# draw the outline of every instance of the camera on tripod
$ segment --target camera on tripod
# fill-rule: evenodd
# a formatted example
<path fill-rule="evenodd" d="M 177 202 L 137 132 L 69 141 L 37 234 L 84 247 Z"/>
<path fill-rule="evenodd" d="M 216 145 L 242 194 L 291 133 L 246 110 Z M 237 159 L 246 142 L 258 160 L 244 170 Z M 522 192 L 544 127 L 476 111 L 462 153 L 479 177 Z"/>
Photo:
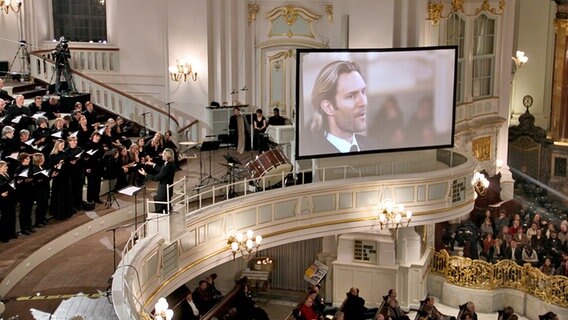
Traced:
<path fill-rule="evenodd" d="M 64 68 L 68 67 L 69 59 L 71 56 L 69 49 L 68 42 L 64 37 L 61 37 L 59 42 L 56 46 L 52 53 L 55 59 L 56 65 L 59 68 Z"/>
<path fill-rule="evenodd" d="M 27 43 L 25 40 L 20 40 L 19 42 L 18 40 L 19 47 L 26 47 Z"/>

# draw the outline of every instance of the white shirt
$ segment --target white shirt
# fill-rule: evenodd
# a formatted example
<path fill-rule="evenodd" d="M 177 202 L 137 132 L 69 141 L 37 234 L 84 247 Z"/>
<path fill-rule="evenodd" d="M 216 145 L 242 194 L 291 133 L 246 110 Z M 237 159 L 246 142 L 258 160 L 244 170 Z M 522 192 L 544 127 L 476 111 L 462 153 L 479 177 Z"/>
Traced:
<path fill-rule="evenodd" d="M 352 142 L 350 143 L 343 139 L 333 135 L 334 134 L 327 133 L 326 135 L 326 139 L 333 145 L 342 153 L 346 153 L 350 152 L 352 146 L 356 146 L 358 152 L 360 149 L 356 139 L 355 134 L 353 134 L 352 138 Z"/>
<path fill-rule="evenodd" d="M 199 316 L 199 311 L 193 301 L 194 300 L 186 300 L 192 309 L 194 316 Z"/>

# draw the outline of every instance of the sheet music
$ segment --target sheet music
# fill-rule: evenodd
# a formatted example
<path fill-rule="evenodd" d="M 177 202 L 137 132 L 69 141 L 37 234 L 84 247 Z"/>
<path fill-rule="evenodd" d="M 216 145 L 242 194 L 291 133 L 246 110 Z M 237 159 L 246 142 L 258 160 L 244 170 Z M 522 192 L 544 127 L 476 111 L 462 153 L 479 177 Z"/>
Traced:
<path fill-rule="evenodd" d="M 35 146 L 37 145 L 32 145 L 32 149 L 33 148 L 38 151 L 42 151 L 45 147 L 47 145 Z"/>
<path fill-rule="evenodd" d="M 11 180 L 13 181 L 9 182 L 9 186 L 13 188 L 14 189 L 16 189 L 15 182 L 15 180 Z"/>
<path fill-rule="evenodd" d="M 41 174 L 46 175 L 44 176 L 49 177 L 50 170 L 48 169 L 44 169 L 46 170 L 37 171 L 39 172 L 34 173 L 34 175 Z"/>
<path fill-rule="evenodd" d="M 29 175 L 29 169 L 27 169 L 23 170 L 19 175 L 18 173 L 18 177 L 22 177 L 27 178 Z"/>
<path fill-rule="evenodd" d="M 31 144 L 36 140 L 33 138 L 29 140 L 24 143 L 27 144 L 29 146 L 33 145 Z"/>
<path fill-rule="evenodd" d="M 128 186 L 118 191 L 119 193 L 124 194 L 130 196 L 132 196 L 140 190 L 142 189 L 140 187 L 132 186 Z"/>
<path fill-rule="evenodd" d="M 19 154 L 18 152 L 14 152 L 7 157 L 7 158 L 11 158 L 12 159 L 17 160 Z"/>
<path fill-rule="evenodd" d="M 105 127 L 102 127 L 102 129 L 98 130 L 99 134 L 103 135 L 105 130 Z"/>
<path fill-rule="evenodd" d="M 71 137 L 77 137 L 77 136 L 79 132 L 80 131 L 76 131 L 71 133 L 68 135 Z"/>
<path fill-rule="evenodd" d="M 20 121 L 22 117 L 21 115 L 16 117 L 12 120 L 12 123 L 18 124 Z"/>
<path fill-rule="evenodd" d="M 86 152 L 86 153 L 91 156 L 95 154 L 98 150 L 99 149 L 92 149 Z"/>
<path fill-rule="evenodd" d="M 33 119 L 38 120 L 38 119 L 46 114 L 45 112 L 38 112 L 33 115 L 32 116 Z"/>
<path fill-rule="evenodd" d="M 81 157 L 81 155 L 85 152 L 83 151 L 82 151 L 76 155 L 75 154 L 75 158 L 77 158 L 77 159 Z"/>
<path fill-rule="evenodd" d="M 58 132 L 52 134 L 51 136 L 57 138 L 62 138 L 62 131 L 58 131 Z"/>

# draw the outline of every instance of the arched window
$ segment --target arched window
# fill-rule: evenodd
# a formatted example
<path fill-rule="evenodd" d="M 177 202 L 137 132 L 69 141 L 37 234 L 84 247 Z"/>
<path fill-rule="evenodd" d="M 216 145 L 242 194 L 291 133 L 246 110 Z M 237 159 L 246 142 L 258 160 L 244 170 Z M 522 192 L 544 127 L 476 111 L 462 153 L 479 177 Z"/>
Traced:
<path fill-rule="evenodd" d="M 98 42 L 107 40 L 106 17 L 106 5 L 104 0 L 52 0 L 53 6 L 54 36 L 56 40 L 62 36 L 71 41 L 77 41 L 86 42 L 91 41 Z"/>
<path fill-rule="evenodd" d="M 454 13 L 449 18 L 447 22 L 446 39 L 446 45 L 458 45 L 458 61 L 456 79 L 456 102 L 464 102 L 464 86 L 465 82 L 464 80 L 465 74 L 464 65 L 465 67 L 464 59 L 465 37 L 465 20 L 460 17 L 459 15 Z"/>
<path fill-rule="evenodd" d="M 489 97 L 493 95 L 493 81 L 495 53 L 495 40 L 496 36 L 495 31 L 495 20 L 490 18 L 484 14 L 482 14 L 474 20 L 473 52 L 472 59 L 473 64 L 472 87 L 472 95 L 473 99 Z"/>

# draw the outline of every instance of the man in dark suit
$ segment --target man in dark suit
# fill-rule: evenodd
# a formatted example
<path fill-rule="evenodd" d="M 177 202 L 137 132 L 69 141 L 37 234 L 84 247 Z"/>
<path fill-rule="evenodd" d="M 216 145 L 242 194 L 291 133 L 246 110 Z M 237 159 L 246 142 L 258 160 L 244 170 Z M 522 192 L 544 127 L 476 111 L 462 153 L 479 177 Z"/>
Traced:
<path fill-rule="evenodd" d="M 344 314 L 344 320 L 361 320 L 371 318 L 376 314 L 378 308 L 368 309 L 365 306 L 365 300 L 359 296 L 359 288 L 352 287 L 349 292 L 346 293 L 347 298 L 341 310 Z"/>
<path fill-rule="evenodd" d="M 139 173 L 147 178 L 147 179 L 159 182 L 157 190 L 157 194 L 154 198 L 155 201 L 162 202 L 167 202 L 171 201 L 173 190 L 171 186 L 168 191 L 167 185 L 172 185 L 174 181 L 174 177 L 176 171 L 174 154 L 173 150 L 166 147 L 162 153 L 162 159 L 164 163 L 161 167 L 157 165 L 150 160 L 145 164 L 153 166 L 157 174 L 148 174 L 143 168 L 139 169 Z M 169 213 L 168 205 L 163 203 L 156 203 L 155 207 L 156 213 Z"/>
<path fill-rule="evenodd" d="M 180 313 L 176 313 L 176 319 L 191 320 L 198 320 L 200 317 L 200 312 L 197 306 L 193 300 L 192 292 L 190 291 L 189 291 L 186 296 L 184 300 L 180 302 Z"/>
<path fill-rule="evenodd" d="M 0 99 L 5 100 L 7 103 L 11 103 L 14 99 L 13 97 L 9 95 L 7 91 L 3 89 L 4 82 L 1 78 L 0 80 Z"/>
<path fill-rule="evenodd" d="M 357 152 L 367 150 L 371 147 L 370 140 L 359 134 L 367 129 L 366 121 L 367 99 L 366 89 L 367 85 L 360 68 L 357 63 L 350 61 L 340 61 L 332 62 L 323 67 L 317 77 L 312 91 L 311 100 L 314 111 L 310 128 L 316 140 L 309 148 L 316 148 L 315 152 L 330 153 L 342 153 Z"/>
<path fill-rule="evenodd" d="M 5 113 L 6 115 L 3 121 L 5 125 L 13 125 L 18 133 L 21 129 L 26 129 L 30 123 L 31 120 L 29 118 L 31 115 L 30 111 L 28 107 L 24 105 L 25 100 L 23 95 L 16 95 L 13 103 L 5 108 Z M 19 116 L 19 121 L 15 122 Z"/>
<path fill-rule="evenodd" d="M 504 259 L 509 259 L 519 261 L 522 259 L 522 249 L 518 246 L 517 241 L 511 239 L 509 247 L 508 246 L 505 250 Z"/>

